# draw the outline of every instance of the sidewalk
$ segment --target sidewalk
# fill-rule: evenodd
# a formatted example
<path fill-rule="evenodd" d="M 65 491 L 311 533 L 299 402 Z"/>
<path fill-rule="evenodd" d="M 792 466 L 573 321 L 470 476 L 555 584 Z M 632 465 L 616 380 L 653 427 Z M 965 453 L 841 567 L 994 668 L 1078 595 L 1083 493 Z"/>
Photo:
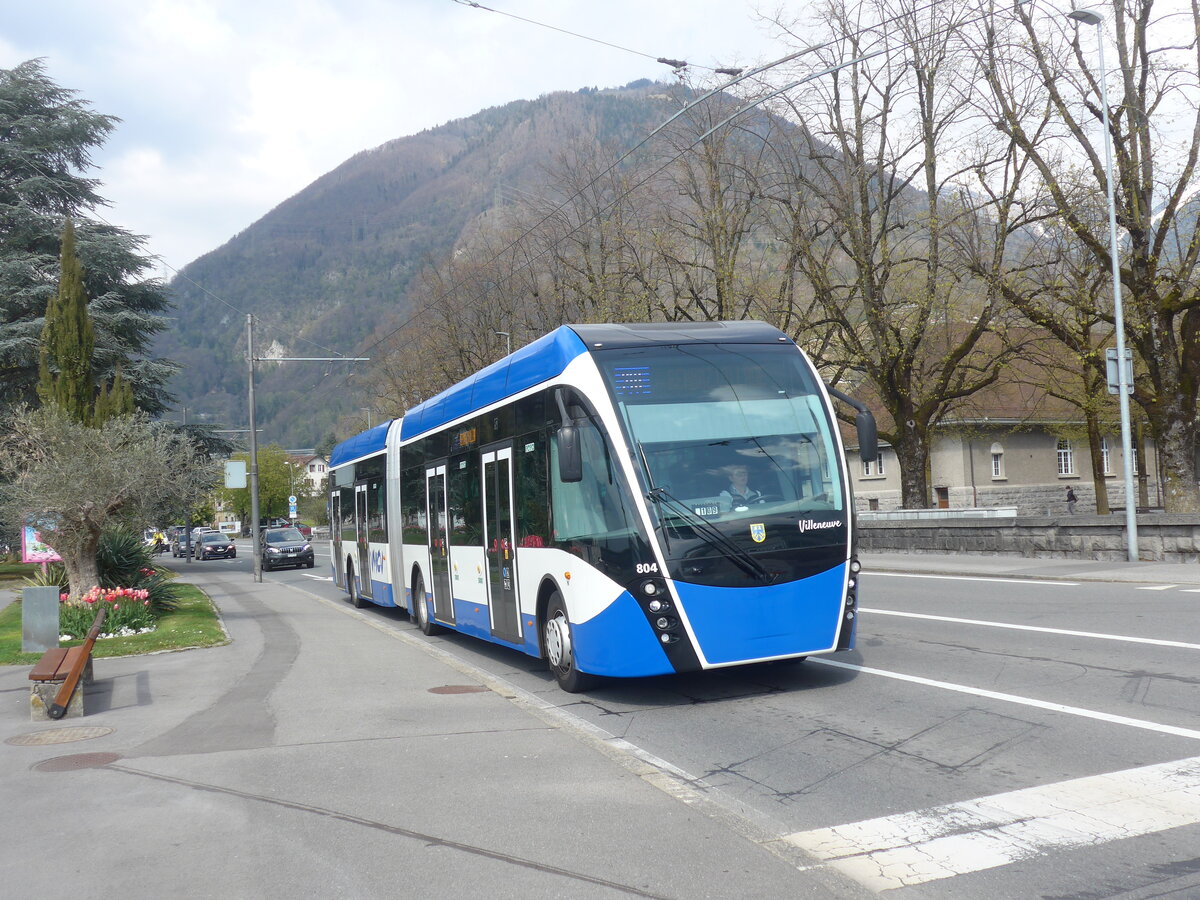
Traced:
<path fill-rule="evenodd" d="M 235 897 L 672 897 L 856 897 L 861 889 L 845 888 L 828 872 L 806 872 L 762 845 L 776 834 L 728 821 L 692 787 L 581 728 L 575 729 L 543 710 L 538 698 L 483 683 L 413 629 L 404 616 L 354 611 L 348 603 L 214 569 L 186 575 L 214 596 L 233 641 L 220 648 L 95 661 L 96 681 L 87 694 L 88 715 L 55 723 L 30 721 L 26 665 L 0 667 L 0 796 L 6 798 L 0 833 L 7 896 Z M 550 678 L 544 690 L 560 698 Z"/>
<path fill-rule="evenodd" d="M 1193 564 L 1050 558 L 1031 558 L 1002 555 L 944 554 L 888 552 L 864 552 L 859 554 L 864 570 L 929 574 L 1057 580 L 1163 584 L 1200 584 L 1200 565 Z"/>

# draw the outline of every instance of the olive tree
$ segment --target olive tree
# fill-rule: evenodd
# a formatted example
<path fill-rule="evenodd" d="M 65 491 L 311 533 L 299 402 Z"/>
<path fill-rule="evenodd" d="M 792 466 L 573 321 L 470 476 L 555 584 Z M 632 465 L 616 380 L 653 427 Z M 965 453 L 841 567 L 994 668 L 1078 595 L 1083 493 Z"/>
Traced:
<path fill-rule="evenodd" d="M 54 405 L 35 410 L 21 406 L 11 413 L 0 440 L 0 518 L 14 526 L 33 521 L 45 529 L 44 538 L 61 556 L 73 596 L 82 594 L 99 582 L 95 555 L 103 529 L 121 524 L 139 528 L 156 519 L 163 510 L 196 503 L 215 478 L 216 465 L 202 460 L 193 443 L 139 414 L 109 419 L 102 428 L 87 427 Z"/>

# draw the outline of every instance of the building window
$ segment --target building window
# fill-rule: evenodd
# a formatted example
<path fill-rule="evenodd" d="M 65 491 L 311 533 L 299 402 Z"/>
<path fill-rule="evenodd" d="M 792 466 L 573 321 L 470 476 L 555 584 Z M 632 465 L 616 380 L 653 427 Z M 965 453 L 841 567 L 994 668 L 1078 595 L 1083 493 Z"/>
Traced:
<path fill-rule="evenodd" d="M 863 461 L 863 468 L 862 477 L 866 478 L 881 477 L 885 476 L 882 453 L 880 454 L 874 462 Z"/>
<path fill-rule="evenodd" d="M 1057 443 L 1057 471 L 1060 476 L 1075 475 L 1073 451 L 1071 440 L 1059 439 Z"/>
<path fill-rule="evenodd" d="M 1107 437 L 1102 437 L 1100 443 L 1100 448 L 1102 468 L 1103 475 L 1112 475 L 1110 449 Z"/>
<path fill-rule="evenodd" d="M 998 442 L 991 445 L 991 475 L 993 479 L 1001 479 L 1005 478 L 1003 460 L 1003 448 Z"/>

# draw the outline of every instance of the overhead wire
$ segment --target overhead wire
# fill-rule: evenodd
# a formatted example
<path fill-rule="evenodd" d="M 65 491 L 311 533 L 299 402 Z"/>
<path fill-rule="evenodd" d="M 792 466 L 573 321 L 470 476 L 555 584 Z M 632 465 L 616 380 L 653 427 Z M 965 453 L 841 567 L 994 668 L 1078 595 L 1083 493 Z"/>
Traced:
<path fill-rule="evenodd" d="M 848 39 L 860 36 L 936 6 L 939 0 L 931 0 L 921 6 L 822 43 L 806 47 L 740 74 L 710 90 L 688 103 L 649 133 L 602 171 L 535 223 L 484 261 L 483 265 L 488 265 L 519 245 L 602 179 L 614 172 L 621 164 L 679 118 L 705 101 L 751 78 L 807 55 L 828 49 Z M 564 233 L 558 240 L 564 239 L 593 221 L 657 176 L 717 130 L 765 101 L 815 78 L 887 52 L 885 48 L 840 65 L 836 65 L 812 74 L 745 106 L 692 142 L 603 207 Z M 365 356 L 415 321 L 441 305 L 464 286 L 463 281 L 457 281 L 432 300 L 361 351 Z M 526 269 L 552 249 L 548 247 L 522 261 L 515 271 Z M 986 18 L 989 13 L 984 11 L 979 17 L 956 22 L 956 28 Z M 331 386 L 337 389 L 346 383 L 348 376 Z M 471 6 L 479 5 L 465 0 L 453 0 Z M 991 9 L 990 4 L 982 4 L 977 10 Z M 1016 0 L 1020 5 L 1030 0 Z M 483 296 L 476 293 L 473 300 Z"/>

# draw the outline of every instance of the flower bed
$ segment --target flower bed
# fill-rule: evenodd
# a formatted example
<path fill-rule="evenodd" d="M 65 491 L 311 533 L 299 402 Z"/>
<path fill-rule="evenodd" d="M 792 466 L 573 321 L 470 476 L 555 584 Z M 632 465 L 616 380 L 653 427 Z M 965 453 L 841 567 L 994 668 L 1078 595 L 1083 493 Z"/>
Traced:
<path fill-rule="evenodd" d="M 155 629 L 156 621 L 148 590 L 122 587 L 106 588 L 95 586 L 80 598 L 72 598 L 66 593 L 60 595 L 59 630 L 63 639 L 82 639 L 91 627 L 101 605 L 107 609 L 102 638 L 144 633 Z"/>

